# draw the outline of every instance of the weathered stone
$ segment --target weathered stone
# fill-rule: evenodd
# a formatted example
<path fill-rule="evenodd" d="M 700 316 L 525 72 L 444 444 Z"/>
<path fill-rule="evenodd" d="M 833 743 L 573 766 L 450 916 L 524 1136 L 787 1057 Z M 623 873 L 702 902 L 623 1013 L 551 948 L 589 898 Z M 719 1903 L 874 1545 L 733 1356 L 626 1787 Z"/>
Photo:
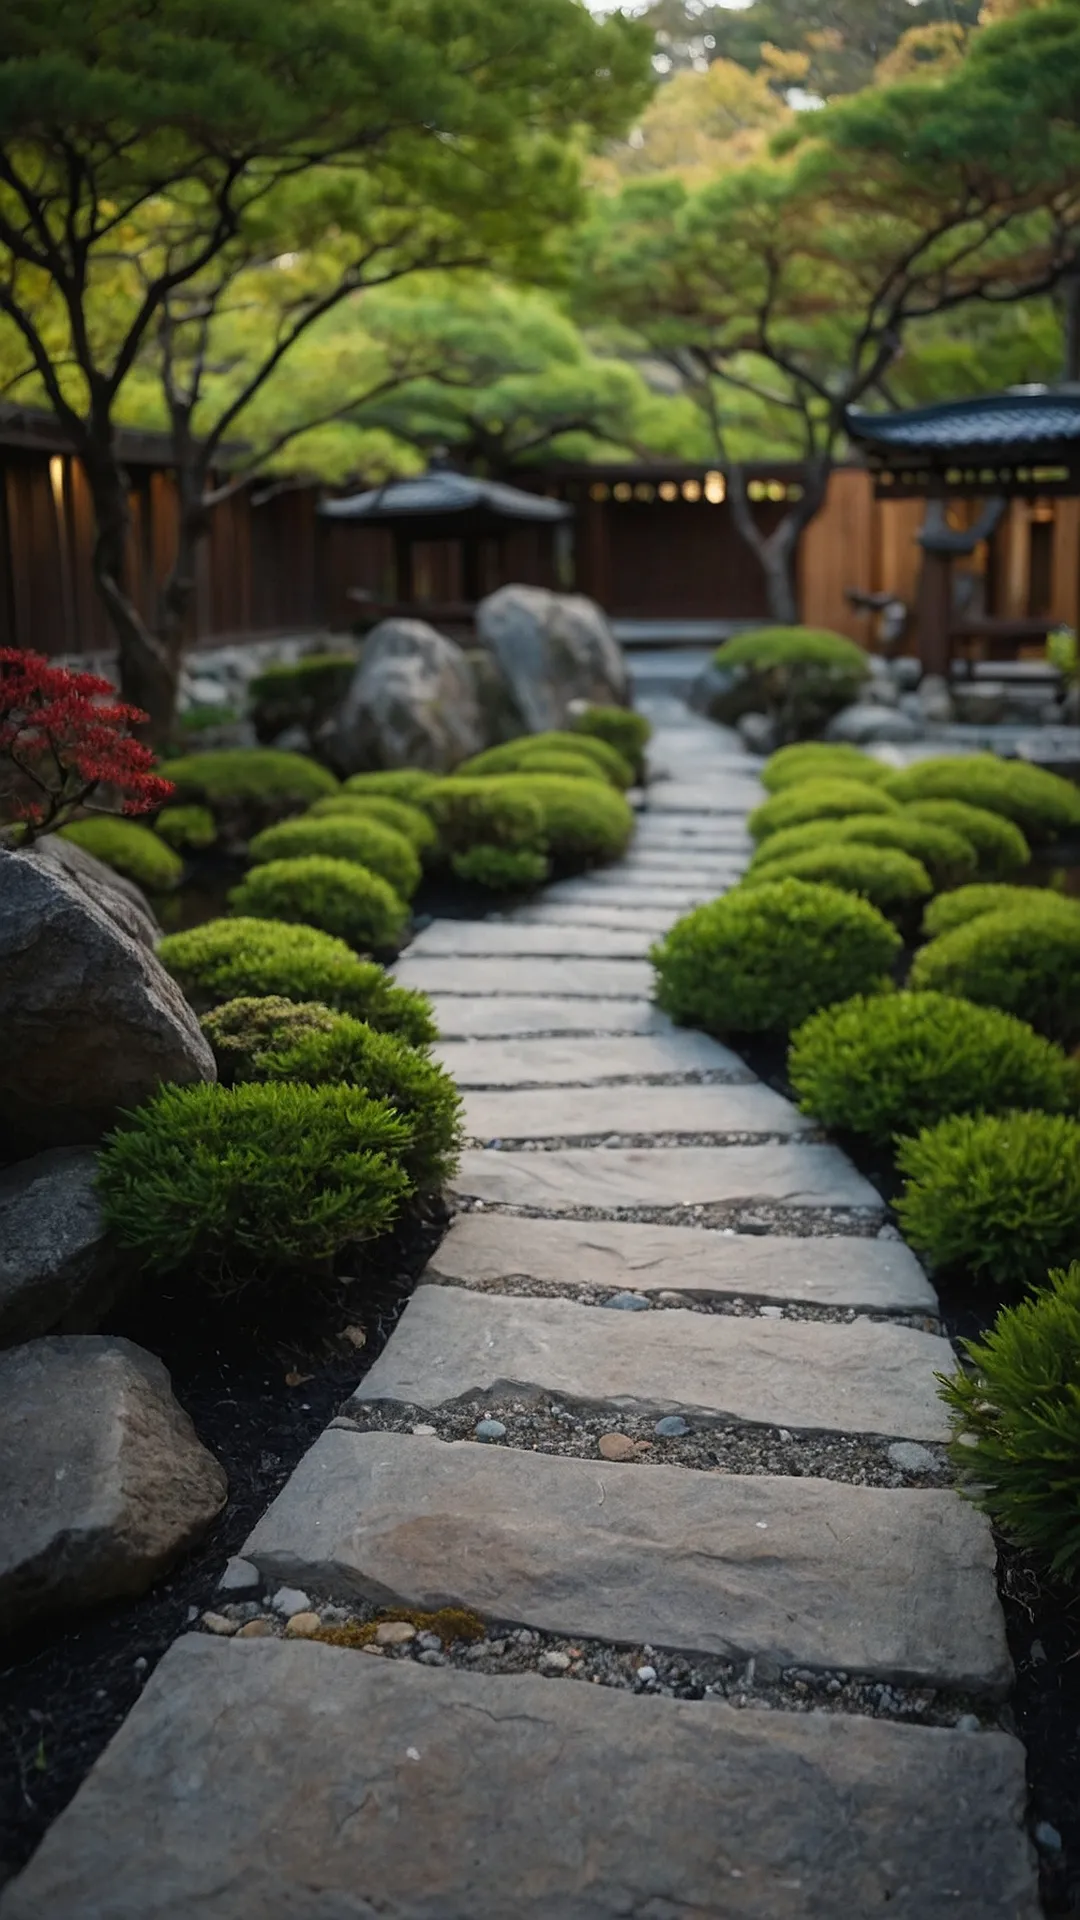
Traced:
<path fill-rule="evenodd" d="M 489 745 L 505 743 L 527 731 L 527 725 L 495 656 L 485 647 L 465 649 L 465 656 L 473 675 L 485 741 Z"/>
<path fill-rule="evenodd" d="M 596 905 L 588 900 L 577 902 L 542 901 L 536 906 L 520 909 L 514 913 L 514 924 L 524 925 L 602 927 L 636 932 L 641 936 L 643 945 L 666 932 L 678 916 L 678 909 L 612 905 L 604 901 Z"/>
<path fill-rule="evenodd" d="M 847 707 L 833 717 L 824 733 L 827 740 L 860 746 L 884 742 L 906 744 L 920 738 L 922 729 L 912 717 L 894 706 L 887 706 L 868 698 Z"/>
<path fill-rule="evenodd" d="M 446 1041 L 478 1037 L 507 1037 L 551 1034 L 604 1033 L 666 1034 L 673 1030 L 668 1017 L 646 999 L 584 999 L 556 998 L 541 995 L 501 996 L 432 995 L 434 1014 L 439 1033 Z"/>
<path fill-rule="evenodd" d="M 477 635 L 494 657 L 529 730 L 535 732 L 566 727 L 574 700 L 603 705 L 626 705 L 630 694 L 624 660 L 605 615 L 595 603 L 582 596 L 560 594 L 541 587 L 508 584 L 481 601 L 476 612 Z"/>
<path fill-rule="evenodd" d="M 625 931 L 574 926 L 562 927 L 515 921 L 493 921 L 437 920 L 417 935 L 408 948 L 409 960 L 434 957 L 484 958 L 541 955 L 569 958 L 637 958 L 645 955 L 648 939 Z"/>
<path fill-rule="evenodd" d="M 221 1467 L 197 1439 L 192 1423 L 171 1395 L 168 1373 L 157 1359 L 125 1340 L 89 1335 L 39 1339 L 0 1355 L 0 1457 L 5 1461 L 5 1501 L 0 1528 L 0 1625 L 6 1629 L 43 1616 L 141 1592 L 208 1527 L 224 1503 L 228 1487 Z"/>
<path fill-rule="evenodd" d="M 655 1075 L 700 1072 L 720 1073 L 744 1083 L 752 1078 L 738 1055 L 703 1034 L 687 1029 L 676 1029 L 669 1033 L 568 1038 L 484 1040 L 439 1043 L 434 1052 L 462 1088 L 544 1084 L 568 1086 Z M 568 1095 L 565 1105 L 572 1108 L 573 1097 Z"/>
<path fill-rule="evenodd" d="M 117 1254 L 108 1244 L 95 1189 L 98 1156 L 90 1148 L 59 1148 L 37 1155 L 0 1172 L 0 1348 L 58 1329 L 69 1332 L 91 1331 L 118 1291 L 122 1272 Z"/>
<path fill-rule="evenodd" d="M 570 1148 L 539 1154 L 466 1150 L 453 1186 L 459 1194 L 497 1204 L 530 1205 L 552 1213 L 583 1206 L 611 1212 L 690 1205 L 771 1203 L 794 1207 L 882 1207 L 877 1192 L 833 1145 L 780 1144 L 771 1146 L 654 1148 Z"/>
<path fill-rule="evenodd" d="M 529 1676 L 434 1670 L 308 1643 L 219 1641 L 193 1634 L 168 1651 L 126 1723 L 2 1903 L 5 1920 L 290 1920 L 508 1920 L 652 1920 L 822 1920 L 889 1913 L 896 1920 L 1038 1920 L 1034 1860 L 1021 1823 L 1026 1796 L 1022 1745 L 994 1731 L 976 1737 L 849 1716 L 756 1713 Z"/>
<path fill-rule="evenodd" d="M 647 998 L 653 986 L 653 971 L 646 959 L 574 959 L 514 957 L 502 958 L 465 957 L 457 959 L 406 955 L 393 968 L 398 984 L 428 993 L 444 995 L 562 995 L 580 998 Z"/>
<path fill-rule="evenodd" d="M 649 799 L 650 809 L 656 813 L 682 813 L 696 816 L 732 814 L 744 817 L 748 810 L 766 799 L 765 791 L 755 777 L 730 776 L 699 785 L 681 781 L 658 783 L 650 791 Z"/>
<path fill-rule="evenodd" d="M 633 1286 L 636 1291 L 722 1298 L 731 1296 L 841 1308 L 860 1308 L 885 1312 L 936 1312 L 937 1297 L 913 1253 L 900 1241 L 828 1236 L 728 1235 L 691 1228 L 616 1221 L 565 1221 L 515 1217 L 486 1212 L 459 1215 L 429 1262 L 425 1277 L 438 1282 L 487 1284 L 525 1279 L 576 1290 L 583 1286 Z"/>
<path fill-rule="evenodd" d="M 598 1481 L 595 1461 L 333 1428 L 321 1436 L 245 1544 L 267 1579 L 295 1578 L 382 1604 L 429 1610 L 462 1605 L 490 1618 L 555 1634 L 661 1647 L 729 1659 L 762 1655 L 783 1666 L 841 1669 L 901 1684 L 1003 1693 L 1012 1677 L 995 1582 L 996 1550 L 987 1520 L 954 1492 L 862 1488 L 820 1479 L 691 1472 L 664 1464 Z M 600 1454 L 612 1462 L 639 1458 L 634 1440 L 615 1432 L 600 1439 Z"/>
<path fill-rule="evenodd" d="M 522 1140 L 590 1137 L 608 1134 L 660 1135 L 671 1134 L 797 1134 L 809 1131 L 813 1123 L 774 1090 L 760 1084 L 727 1086 L 670 1086 L 513 1089 L 470 1092 L 465 1099 L 466 1134 L 475 1140 Z"/>
<path fill-rule="evenodd" d="M 464 1400 L 551 1396 L 582 1406 L 658 1415 L 675 1411 L 702 1421 L 728 1420 L 808 1431 L 847 1432 L 936 1441 L 947 1438 L 948 1424 L 934 1375 L 955 1365 L 949 1341 L 905 1327 L 862 1319 L 851 1324 L 702 1314 L 676 1309 L 656 1314 L 620 1314 L 557 1299 L 487 1295 L 423 1284 L 411 1298 L 394 1336 L 352 1398 L 355 1405 L 377 1402 L 434 1408 Z"/>
<path fill-rule="evenodd" d="M 49 835 L 35 844 L 26 855 L 47 872 L 58 874 L 70 881 L 115 922 L 122 932 L 152 948 L 160 936 L 161 929 L 149 902 L 138 886 L 72 841 Z"/>
<path fill-rule="evenodd" d="M 321 737 L 326 752 L 343 775 L 368 768 L 414 767 L 445 773 L 486 744 L 475 679 L 463 650 L 422 620 L 395 618 L 381 621 L 367 637 L 359 665 L 342 706 Z"/>
<path fill-rule="evenodd" d="M 139 1106 L 163 1083 L 215 1079 L 213 1054 L 179 988 L 145 945 L 131 938 L 74 882 L 17 853 L 0 852 L 0 1134 L 12 1152 L 25 1155 L 44 1147 L 93 1142 L 114 1122 L 119 1110 Z"/>
<path fill-rule="evenodd" d="M 596 874 L 558 882 L 544 891 L 543 902 L 580 904 L 621 905 L 667 911 L 674 917 L 702 901 L 715 897 L 716 888 L 710 883 L 706 886 L 660 885 L 642 881 L 640 876 L 631 878 L 614 868 L 609 874 Z"/>

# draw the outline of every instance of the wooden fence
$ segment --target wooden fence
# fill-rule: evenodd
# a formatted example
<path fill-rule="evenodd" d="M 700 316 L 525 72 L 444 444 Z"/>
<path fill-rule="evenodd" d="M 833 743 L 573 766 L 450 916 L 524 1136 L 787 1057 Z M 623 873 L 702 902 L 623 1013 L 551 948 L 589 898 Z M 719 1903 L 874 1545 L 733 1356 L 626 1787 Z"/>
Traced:
<path fill-rule="evenodd" d="M 555 575 L 551 548 L 526 527 L 486 553 L 486 591 L 509 579 L 575 587 L 599 601 L 615 619 L 663 621 L 765 619 L 767 611 L 761 570 L 735 530 L 722 474 L 698 466 L 659 463 L 641 467 L 560 466 L 527 480 L 576 506 L 572 553 Z M 353 625 L 358 615 L 355 589 L 379 602 L 390 590 L 393 545 L 386 531 L 318 517 L 319 489 L 307 486 L 242 490 L 216 508 L 200 560 L 191 639 L 202 644 Z M 33 647 L 48 654 L 109 651 L 109 632 L 92 583 L 93 523 L 86 481 L 51 419 L 10 409 L 0 416 L 0 644 Z M 803 620 L 869 641 L 872 622 L 849 605 L 847 590 L 888 591 L 912 603 L 920 561 L 921 501 L 874 501 L 870 476 L 854 466 L 834 473 L 825 507 L 804 534 L 797 560 Z M 967 564 L 984 611 L 1008 617 L 1044 616 L 1080 626 L 1080 499 L 1013 501 L 993 540 Z M 136 604 L 150 622 L 176 546 L 176 498 L 164 437 L 131 434 L 122 447 L 131 482 L 132 525 L 126 580 Z M 416 591 L 420 605 L 460 599 L 459 556 L 453 543 L 431 542 L 416 549 Z M 764 530 L 774 524 L 801 483 L 797 465 L 762 465 L 749 473 L 754 510 Z"/>

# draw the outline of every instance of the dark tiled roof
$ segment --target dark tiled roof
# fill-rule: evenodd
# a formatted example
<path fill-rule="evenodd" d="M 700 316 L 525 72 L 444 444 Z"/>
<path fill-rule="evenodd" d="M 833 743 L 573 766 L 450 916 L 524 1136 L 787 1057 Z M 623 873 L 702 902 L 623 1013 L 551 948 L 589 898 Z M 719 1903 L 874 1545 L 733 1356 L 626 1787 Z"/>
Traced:
<path fill-rule="evenodd" d="M 900 412 L 875 414 L 851 408 L 845 416 L 850 438 L 872 450 L 912 453 L 919 451 L 957 453 L 982 449 L 1013 454 L 1080 440 L 1080 392 L 1003 393 Z"/>
<path fill-rule="evenodd" d="M 496 519 L 542 522 L 564 521 L 572 516 L 573 509 L 559 501 L 496 482 L 476 479 L 450 471 L 434 470 L 412 479 L 392 482 L 383 487 L 322 504 L 319 511 L 328 518 L 384 521 L 408 518 L 443 518 L 447 515 L 485 513 Z"/>

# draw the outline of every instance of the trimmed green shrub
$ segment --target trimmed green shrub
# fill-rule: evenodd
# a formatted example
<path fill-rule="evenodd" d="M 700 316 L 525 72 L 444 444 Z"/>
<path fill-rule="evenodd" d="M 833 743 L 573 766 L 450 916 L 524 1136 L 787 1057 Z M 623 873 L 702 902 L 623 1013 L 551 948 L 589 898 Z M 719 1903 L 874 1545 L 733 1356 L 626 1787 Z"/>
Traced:
<path fill-rule="evenodd" d="M 783 742 L 803 740 L 819 732 L 829 719 L 856 697 L 869 671 L 867 656 L 855 643 L 835 633 L 801 627 L 772 627 L 740 634 L 725 642 L 714 656 L 714 665 L 723 677 L 724 689 L 712 706 L 716 719 L 733 720 L 749 710 L 768 712 Z"/>
<path fill-rule="evenodd" d="M 952 829 L 961 834 L 975 849 L 980 873 L 997 878 L 1018 871 L 1031 862 L 1030 849 L 1020 829 L 1012 822 L 986 809 L 969 805 L 965 802 L 942 799 L 912 802 L 902 806 L 902 818 L 914 818 Z"/>
<path fill-rule="evenodd" d="M 264 830 L 251 841 L 248 854 L 254 863 L 297 859 L 308 856 L 323 856 L 340 861 L 352 861 L 383 878 L 401 899 L 411 899 L 421 879 L 421 863 L 410 841 L 378 820 L 345 816 L 314 818 L 308 815 Z"/>
<path fill-rule="evenodd" d="M 178 801 L 203 803 L 213 814 L 220 830 L 233 839 L 247 839 L 262 827 L 299 812 L 319 798 L 338 789 L 338 781 L 324 766 L 301 754 L 266 748 L 230 748 L 197 753 L 163 764 L 158 771 L 176 784 Z"/>
<path fill-rule="evenodd" d="M 420 856 L 437 849 L 438 837 L 429 815 L 419 807 L 391 796 L 341 793 L 316 802 L 303 819 L 341 818 L 370 819 L 390 828 L 406 839 Z"/>
<path fill-rule="evenodd" d="M 899 1143 L 896 1162 L 907 1181 L 895 1211 L 912 1246 L 926 1254 L 934 1269 L 962 1269 L 1002 1290 L 1038 1283 L 1049 1267 L 1070 1259 L 1080 1241 L 1080 1123 L 1072 1117 L 1038 1112 L 1016 1112 L 1004 1115 L 955 1115 Z"/>
<path fill-rule="evenodd" d="M 913 988 L 944 992 L 1017 1014 L 1043 1033 L 1068 1045 L 1080 1038 L 1080 916 L 1061 904 L 1040 907 L 1038 901 L 1057 899 L 1033 889 L 1021 909 L 1006 908 L 983 914 L 933 939 L 916 954 L 908 982 Z"/>
<path fill-rule="evenodd" d="M 589 759 L 612 784 L 623 790 L 632 784 L 632 769 L 617 751 L 600 738 L 590 733 L 551 730 L 540 734 L 525 735 L 486 750 L 463 763 L 455 772 L 464 777 L 483 777 L 517 771 L 522 761 L 537 753 L 561 752 Z"/>
<path fill-rule="evenodd" d="M 355 1015 L 381 1030 L 395 1032 L 416 1046 L 436 1040 L 438 1034 L 426 996 L 395 985 L 380 965 L 359 959 L 345 942 L 307 925 L 294 925 L 283 921 L 236 917 L 209 921 L 196 928 L 165 937 L 158 945 L 158 956 L 195 1007 L 201 1011 L 242 996 L 279 996 L 297 1002 L 317 1001 Z"/>
<path fill-rule="evenodd" d="M 863 782 L 847 779 L 836 778 L 804 781 L 776 793 L 751 813 L 747 824 L 754 841 L 760 841 L 781 830 L 813 820 L 837 819 L 854 815 L 899 813 L 899 805 L 882 791 Z"/>
<path fill-rule="evenodd" d="M 1068 781 L 1043 769 L 1017 761 L 1003 761 L 990 753 L 969 756 L 935 757 L 921 761 L 890 778 L 884 790 L 902 804 L 930 799 L 955 799 L 1013 820 L 1029 840 L 1046 841 L 1080 825 L 1080 792 Z"/>
<path fill-rule="evenodd" d="M 459 879 L 495 890 L 511 891 L 532 889 L 542 884 L 548 877 L 550 865 L 547 855 L 528 848 L 517 849 L 481 844 L 477 844 L 465 851 L 456 853 L 451 858 L 452 871 Z"/>
<path fill-rule="evenodd" d="M 462 1141 L 459 1094 L 451 1076 L 424 1052 L 349 1016 L 317 1004 L 295 1005 L 280 999 L 245 999 L 229 1003 L 203 1018 L 202 1026 L 218 1058 L 220 1076 L 233 1084 L 243 1081 L 299 1081 L 312 1085 L 341 1083 L 360 1088 L 376 1099 L 384 1099 L 408 1122 L 409 1144 L 400 1151 L 400 1160 L 416 1190 L 431 1191 L 441 1186 L 455 1171 Z"/>
<path fill-rule="evenodd" d="M 635 814 L 621 792 L 595 781 L 529 772 L 504 777 L 499 783 L 504 791 L 524 793 L 539 805 L 542 817 L 542 838 L 555 862 L 562 867 L 581 867 L 613 860 L 622 854 L 634 833 Z"/>
<path fill-rule="evenodd" d="M 544 819 L 538 800 L 516 786 L 509 789 L 504 779 L 470 778 L 456 775 L 439 783 L 433 790 L 428 804 L 441 838 L 452 857 L 467 852 L 475 845 L 541 852 L 544 846 Z"/>
<path fill-rule="evenodd" d="M 441 776 L 417 769 L 403 768 L 354 774 L 344 781 L 342 790 L 346 793 L 363 796 L 382 795 L 403 800 L 420 807 L 426 806 L 427 798 Z"/>
<path fill-rule="evenodd" d="M 307 925 L 339 938 L 360 950 L 393 948 L 399 944 L 408 920 L 408 908 L 385 879 L 354 861 L 313 854 L 268 861 L 252 869 L 228 895 L 229 906 L 240 914 Z"/>
<path fill-rule="evenodd" d="M 771 794 L 811 778 L 839 778 L 863 780 L 872 785 L 881 784 L 890 777 L 892 769 L 873 759 L 861 749 L 844 743 L 802 742 L 782 747 L 770 756 L 761 771 L 761 782 Z"/>
<path fill-rule="evenodd" d="M 353 1087 L 292 1084 L 222 1086 L 201 1083 L 163 1087 L 104 1141 L 97 1180 L 106 1222 L 121 1244 L 137 1252 L 146 1270 L 163 1275 L 180 1270 L 219 1297 L 233 1295 L 247 1285 L 287 1275 L 328 1276 L 335 1257 L 350 1244 L 389 1230 L 411 1188 L 399 1157 L 408 1144 L 408 1123 L 388 1105 Z"/>
<path fill-rule="evenodd" d="M 950 1407 L 953 1433 L 952 1457 L 964 1487 L 1009 1539 L 1049 1564 L 1050 1572 L 1072 1582 L 1080 1575 L 1080 1260 L 1066 1269 L 1049 1273 L 1049 1283 L 1030 1298 L 1003 1310 L 983 1340 L 963 1342 L 971 1368 L 942 1381 L 941 1394 Z"/>
<path fill-rule="evenodd" d="M 551 748 L 522 753 L 500 770 L 499 775 L 482 777 L 499 777 L 503 774 L 548 773 L 591 780 L 606 785 L 612 784 L 601 768 L 586 755 L 559 748 Z"/>
<path fill-rule="evenodd" d="M 759 888 L 739 888 L 683 917 L 652 950 L 658 1004 L 677 1021 L 717 1034 L 788 1029 L 799 1025 L 820 1008 L 860 992 L 885 991 L 902 939 L 888 920 L 867 902 L 837 888 L 785 879 Z"/>
<path fill-rule="evenodd" d="M 259 742 L 269 741 L 292 725 L 300 725 L 312 732 L 345 698 L 357 664 L 353 654 L 310 654 L 290 664 L 272 665 L 253 678 L 248 689 L 250 712 Z"/>
<path fill-rule="evenodd" d="M 183 875 L 184 863 L 174 851 L 148 827 L 124 818 L 99 816 L 74 822 L 60 829 L 60 837 L 67 839 L 127 878 L 150 891 L 165 892 L 178 885 Z"/>
<path fill-rule="evenodd" d="M 897 849 L 864 845 L 853 842 L 811 847 L 776 861 L 759 873 L 748 872 L 741 886 L 752 888 L 786 877 L 813 883 L 824 883 L 863 897 L 892 918 L 908 916 L 913 908 L 929 898 L 933 890 L 929 874 L 920 861 Z"/>
<path fill-rule="evenodd" d="M 864 1135 L 881 1144 L 956 1113 L 999 1112 L 1025 1108 L 1051 1112 L 1072 1112 L 1080 1099 L 1080 1070 L 1062 1051 L 1013 1016 L 941 994 L 902 992 L 882 998 L 858 997 L 817 1013 L 794 1034 L 787 1069 L 802 1110 L 830 1127 Z"/>
<path fill-rule="evenodd" d="M 155 832 L 169 846 L 178 851 L 201 851 L 213 845 L 217 837 L 217 831 L 213 815 L 208 808 L 194 804 L 190 805 L 166 806 L 158 815 L 155 822 Z"/>
<path fill-rule="evenodd" d="M 806 850 L 852 843 L 896 849 L 920 861 L 938 886 L 954 885 L 974 874 L 977 863 L 973 847 L 954 830 L 900 815 L 856 815 L 837 820 L 816 820 L 772 834 L 757 847 L 750 863 L 750 873 L 759 872 Z"/>
<path fill-rule="evenodd" d="M 651 724 L 644 716 L 628 708 L 613 706 L 591 705 L 571 717 L 571 729 L 576 734 L 585 734 L 603 741 L 617 752 L 632 769 L 638 782 L 643 779 L 645 772 L 645 751 L 652 732 Z"/>
<path fill-rule="evenodd" d="M 1061 910 L 1067 915 L 1080 916 L 1080 902 L 1048 889 L 1015 886 L 1004 883 L 983 883 L 962 887 L 931 902 L 924 913 L 923 925 L 927 938 L 935 938 L 988 913 L 1009 909 L 1019 913 Z"/>

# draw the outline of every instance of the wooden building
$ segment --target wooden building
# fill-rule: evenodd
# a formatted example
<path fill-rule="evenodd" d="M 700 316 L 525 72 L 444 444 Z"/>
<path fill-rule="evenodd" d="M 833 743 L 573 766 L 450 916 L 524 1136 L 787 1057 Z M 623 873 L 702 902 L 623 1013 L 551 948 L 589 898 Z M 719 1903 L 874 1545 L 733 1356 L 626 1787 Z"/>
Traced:
<path fill-rule="evenodd" d="M 412 546 L 411 589 L 416 610 L 464 600 L 468 584 L 483 594 L 509 579 L 579 590 L 597 599 L 617 621 L 762 621 L 767 615 L 761 571 L 733 526 L 723 473 L 698 465 L 661 462 L 629 466 L 554 466 L 520 483 L 574 507 L 572 538 L 553 542 L 548 527 L 523 524 L 479 549 L 473 583 L 463 579 L 461 542 L 419 539 Z M 320 515 L 318 488 L 254 485 L 215 508 L 210 537 L 202 552 L 192 640 L 205 645 L 354 625 L 366 594 L 375 605 L 396 597 L 397 565 L 393 535 L 385 526 Z M 0 644 L 32 647 L 47 654 L 109 651 L 109 632 L 92 583 L 92 512 L 84 477 L 50 415 L 0 408 Z M 926 507 L 919 498 L 876 498 L 871 473 L 852 465 L 834 473 L 825 508 L 803 535 L 797 564 L 803 619 L 870 643 L 872 621 L 851 606 L 847 591 L 889 592 L 914 605 L 922 556 L 916 540 Z M 988 614 L 1080 623 L 1080 499 L 1034 493 L 1012 500 L 990 543 L 966 562 Z M 131 483 L 132 528 L 127 583 L 148 621 L 175 550 L 176 504 L 165 436 L 131 433 L 121 439 Z M 750 468 L 750 492 L 764 528 L 775 522 L 801 483 L 799 466 L 773 463 Z M 961 520 L 980 503 L 960 500 L 951 511 Z"/>

